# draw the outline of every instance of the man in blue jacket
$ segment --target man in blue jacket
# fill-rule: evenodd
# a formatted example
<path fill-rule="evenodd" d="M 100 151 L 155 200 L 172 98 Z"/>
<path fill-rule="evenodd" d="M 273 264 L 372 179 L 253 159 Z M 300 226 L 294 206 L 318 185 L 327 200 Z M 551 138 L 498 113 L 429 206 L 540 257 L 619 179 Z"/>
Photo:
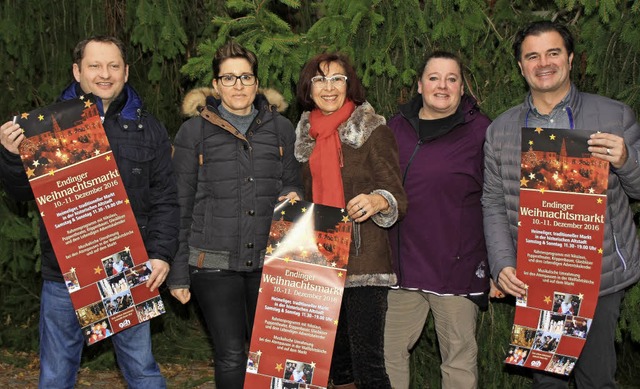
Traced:
<path fill-rule="evenodd" d="M 112 37 L 96 36 L 80 42 L 74 50 L 73 73 L 75 80 L 62 94 L 61 99 L 68 100 L 90 92 L 99 98 L 96 102 L 116 161 L 152 265 L 152 271 L 146 284 L 152 291 L 160 286 L 169 272 L 169 264 L 177 249 L 179 214 L 176 193 L 176 185 L 171 162 L 171 145 L 165 128 L 156 118 L 143 110 L 140 98 L 127 83 L 128 67 L 123 43 Z M 39 332 L 40 338 L 40 388 L 73 388 L 80 364 L 84 338 L 47 233 L 41 221 L 40 239 L 42 255 L 42 288 Z M 162 388 L 167 387 L 152 353 L 149 321 L 112 335 L 118 364 L 130 388 Z M 19 156 L 18 146 L 25 138 L 19 125 L 7 122 L 0 127 L 0 177 L 5 192 L 16 199 L 33 199 L 33 194 Z"/>
<path fill-rule="evenodd" d="M 482 198 L 485 234 L 492 276 L 503 291 L 517 297 L 525 295 L 526 286 L 517 276 L 516 261 L 520 177 L 521 127 L 600 130 L 589 138 L 588 149 L 592 156 L 611 163 L 607 192 L 607 207 L 604 228 L 603 254 L 599 297 L 587 340 L 573 372 L 577 388 L 615 388 L 616 355 L 614 341 L 624 290 L 640 278 L 640 248 L 631 210 L 629 206 L 629 198 L 640 199 L 640 166 L 637 161 L 640 150 L 640 128 L 631 109 L 622 103 L 600 96 L 580 92 L 570 81 L 573 54 L 573 39 L 566 27 L 556 23 L 544 21 L 531 24 L 517 34 L 513 46 L 517 62 L 530 90 L 523 104 L 514 107 L 499 116 L 488 128 L 485 146 L 485 178 Z M 534 388 L 568 387 L 568 379 L 559 376 L 534 373 Z"/>

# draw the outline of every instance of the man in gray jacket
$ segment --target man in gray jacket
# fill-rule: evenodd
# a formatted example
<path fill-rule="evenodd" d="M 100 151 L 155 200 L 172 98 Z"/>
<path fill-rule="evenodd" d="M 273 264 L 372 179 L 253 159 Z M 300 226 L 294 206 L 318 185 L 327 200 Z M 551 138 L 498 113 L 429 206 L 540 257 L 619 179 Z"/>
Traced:
<path fill-rule="evenodd" d="M 499 287 L 505 292 L 517 297 L 524 295 L 526 286 L 518 277 L 516 262 L 520 177 L 521 127 L 532 127 L 595 130 L 601 131 L 590 136 L 588 149 L 592 156 L 610 162 L 611 167 L 607 192 L 607 206 L 604 235 L 600 295 L 586 343 L 573 371 L 577 388 L 604 388 L 615 387 L 616 355 L 614 345 L 615 332 L 624 290 L 640 278 L 640 249 L 632 212 L 629 206 L 629 198 L 640 199 L 640 167 L 637 160 L 640 150 L 640 128 L 631 109 L 622 103 L 600 96 L 580 92 L 570 81 L 573 53 L 573 39 L 567 28 L 556 23 L 544 21 L 531 24 L 518 33 L 513 46 L 516 59 L 530 90 L 524 102 L 500 115 L 488 128 L 485 146 L 485 178 L 483 196 L 484 225 L 491 272 Z M 568 380 L 558 375 L 534 373 L 534 388 L 568 388 Z"/>

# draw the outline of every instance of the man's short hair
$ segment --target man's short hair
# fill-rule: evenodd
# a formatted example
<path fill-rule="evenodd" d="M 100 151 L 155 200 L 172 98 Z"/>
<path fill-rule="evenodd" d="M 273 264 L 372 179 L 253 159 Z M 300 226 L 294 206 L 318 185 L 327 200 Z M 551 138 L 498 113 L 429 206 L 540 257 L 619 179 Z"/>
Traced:
<path fill-rule="evenodd" d="M 574 51 L 574 42 L 573 37 L 567 27 L 560 23 L 549 21 L 537 21 L 531 23 L 516 34 L 513 45 L 514 54 L 516 61 L 520 62 L 522 53 L 522 44 L 526 37 L 533 35 L 533 36 L 537 36 L 543 33 L 554 31 L 560 34 L 564 42 L 564 45 L 569 57 Z"/>
<path fill-rule="evenodd" d="M 232 58 L 242 58 L 248 61 L 252 69 L 253 75 L 257 77 L 258 75 L 258 61 L 255 54 L 234 41 L 230 41 L 217 50 L 213 58 L 212 63 L 213 77 L 215 78 L 219 76 L 220 68 L 221 64 L 226 60 Z"/>
<path fill-rule="evenodd" d="M 126 52 L 126 48 L 123 42 L 117 38 L 111 36 L 97 35 L 88 38 L 79 42 L 74 49 L 73 54 L 73 62 L 79 66 L 81 65 L 81 62 L 84 56 L 85 49 L 88 43 L 93 42 L 107 43 L 111 43 L 117 46 L 120 51 L 122 57 L 125 64 L 127 64 Z"/>

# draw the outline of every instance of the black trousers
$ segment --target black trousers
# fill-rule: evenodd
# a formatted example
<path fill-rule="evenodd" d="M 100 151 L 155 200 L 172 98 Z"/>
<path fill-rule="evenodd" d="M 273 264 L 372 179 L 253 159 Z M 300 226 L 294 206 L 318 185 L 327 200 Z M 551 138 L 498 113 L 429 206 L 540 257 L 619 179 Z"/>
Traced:
<path fill-rule="evenodd" d="M 358 388 L 375 389 L 391 389 L 390 381 L 385 369 L 384 352 L 384 329 L 387 306 L 388 287 L 363 286 L 357 287 L 345 288 L 343 296 L 331 366 L 330 376 L 335 386 L 354 382 Z"/>
<path fill-rule="evenodd" d="M 191 288 L 205 319 L 208 331 L 212 339 L 214 347 L 215 379 L 216 387 L 227 389 L 243 389 L 247 360 L 246 345 L 251 336 L 261 278 L 261 271 L 247 273 L 243 272 L 220 270 L 196 270 L 192 267 L 191 278 Z"/>

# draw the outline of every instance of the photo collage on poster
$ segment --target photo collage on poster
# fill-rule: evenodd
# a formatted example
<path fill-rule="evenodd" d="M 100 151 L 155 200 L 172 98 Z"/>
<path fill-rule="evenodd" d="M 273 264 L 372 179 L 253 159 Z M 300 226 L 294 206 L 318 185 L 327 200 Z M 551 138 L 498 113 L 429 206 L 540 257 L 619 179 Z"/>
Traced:
<path fill-rule="evenodd" d="M 293 360 L 286 360 L 285 366 L 282 377 L 272 377 L 271 380 L 270 388 L 275 389 L 303 389 L 312 388 L 311 384 L 312 384 L 315 366 L 315 363 L 309 363 Z M 248 359 L 247 372 L 257 372 L 259 363 L 260 355 L 254 352 L 251 352 Z"/>
<path fill-rule="evenodd" d="M 553 311 L 541 310 L 537 327 L 533 328 L 517 325 L 513 326 L 509 350 L 505 362 L 514 365 L 523 366 L 532 350 L 545 353 L 556 353 L 559 346 L 564 336 L 585 340 L 591 324 L 592 319 L 579 316 L 580 307 L 582 296 L 568 293 L 554 292 Z M 577 360 L 575 357 L 559 355 L 555 354 L 543 370 L 555 373 L 566 375 L 570 374 Z M 526 300 L 526 295 L 516 300 L 519 306 L 527 306 L 522 302 Z"/>
<path fill-rule="evenodd" d="M 152 272 L 150 260 L 135 267 L 130 251 L 124 250 L 102 259 L 102 266 L 106 277 L 95 284 L 100 293 L 101 300 L 77 310 L 76 314 L 83 329 L 83 334 L 87 343 L 92 344 L 109 336 L 113 333 L 109 318 L 133 308 L 135 303 L 135 311 L 138 321 L 142 322 L 165 313 L 163 301 L 157 296 L 145 301 L 136 304 L 131 292 L 137 287 L 144 287 Z M 77 290 L 74 284 L 67 283 L 70 294 Z M 66 273 L 65 280 L 72 277 Z"/>

